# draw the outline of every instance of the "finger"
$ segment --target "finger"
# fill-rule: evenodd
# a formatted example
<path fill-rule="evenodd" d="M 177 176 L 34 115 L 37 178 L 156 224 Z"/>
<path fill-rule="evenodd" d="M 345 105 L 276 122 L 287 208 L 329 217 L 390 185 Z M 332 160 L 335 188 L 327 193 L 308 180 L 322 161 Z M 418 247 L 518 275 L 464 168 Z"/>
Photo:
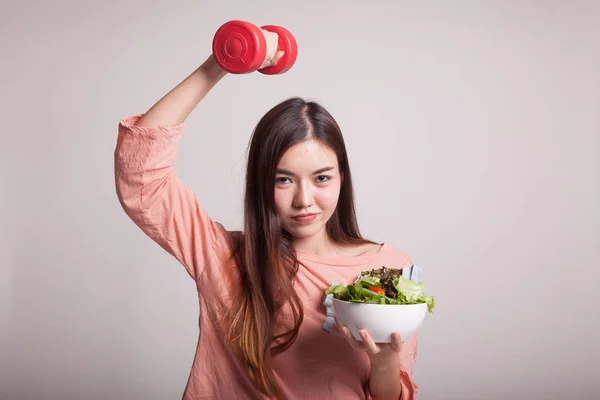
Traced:
<path fill-rule="evenodd" d="M 284 51 L 278 51 L 271 61 L 272 65 L 278 64 L 277 63 L 283 56 L 285 54 Z"/>
<path fill-rule="evenodd" d="M 337 317 L 334 316 L 334 322 L 337 327 L 341 330 L 343 331 L 343 329 L 345 326 L 346 325 L 341 325 L 337 318 Z"/>
<path fill-rule="evenodd" d="M 363 344 L 367 353 L 372 356 L 376 355 L 380 350 L 376 343 L 373 340 L 366 330 L 360 330 L 359 333 L 363 341 Z"/>
<path fill-rule="evenodd" d="M 395 352 L 400 353 L 402 349 L 402 342 L 401 337 L 399 333 L 395 332 L 396 333 L 392 333 L 392 338 L 391 343 L 390 343 L 392 348 Z"/>
<path fill-rule="evenodd" d="M 355 339 L 347 326 L 341 327 L 343 332 L 350 345 L 353 349 L 357 351 L 361 351 L 364 350 L 364 346 Z"/>
<path fill-rule="evenodd" d="M 359 349 L 359 345 L 355 339 L 353 337 L 348 327 L 343 325 L 342 330 L 348 342 L 353 349 L 358 351 Z"/>

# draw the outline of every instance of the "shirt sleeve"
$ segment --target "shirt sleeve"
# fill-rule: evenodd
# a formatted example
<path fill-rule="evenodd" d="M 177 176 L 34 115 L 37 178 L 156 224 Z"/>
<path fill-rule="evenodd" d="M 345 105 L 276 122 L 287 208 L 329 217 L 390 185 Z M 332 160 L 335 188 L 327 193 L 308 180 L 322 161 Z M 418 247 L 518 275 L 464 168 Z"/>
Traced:
<path fill-rule="evenodd" d="M 416 334 L 403 344 L 403 350 L 400 354 L 401 360 L 400 380 L 402 385 L 402 393 L 399 400 L 414 400 L 419 387 L 412 378 L 414 367 L 416 360 L 418 337 Z"/>
<path fill-rule="evenodd" d="M 195 195 L 187 186 L 178 179 L 175 166 L 178 150 L 178 144 L 183 132 L 184 122 L 176 126 L 141 127 L 134 125 L 143 114 L 122 119 L 119 124 L 117 144 L 114 154 L 114 169 L 116 190 L 119 201 L 125 212 L 138 227 L 153 240 L 182 264 L 193 279 L 197 280 L 208 265 L 220 259 L 219 255 L 228 233 L 221 224 L 217 223 L 201 208 Z"/>

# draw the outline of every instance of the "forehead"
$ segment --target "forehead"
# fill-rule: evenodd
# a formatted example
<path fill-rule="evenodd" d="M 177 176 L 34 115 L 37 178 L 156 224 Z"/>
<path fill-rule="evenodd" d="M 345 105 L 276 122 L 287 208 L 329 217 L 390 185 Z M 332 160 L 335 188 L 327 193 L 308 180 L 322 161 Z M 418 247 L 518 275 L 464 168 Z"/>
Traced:
<path fill-rule="evenodd" d="M 316 170 L 323 167 L 330 166 L 337 167 L 337 157 L 334 151 L 330 148 L 315 140 L 307 140 L 293 146 L 286 151 L 278 164 L 278 168 L 300 173 L 311 173 Z"/>

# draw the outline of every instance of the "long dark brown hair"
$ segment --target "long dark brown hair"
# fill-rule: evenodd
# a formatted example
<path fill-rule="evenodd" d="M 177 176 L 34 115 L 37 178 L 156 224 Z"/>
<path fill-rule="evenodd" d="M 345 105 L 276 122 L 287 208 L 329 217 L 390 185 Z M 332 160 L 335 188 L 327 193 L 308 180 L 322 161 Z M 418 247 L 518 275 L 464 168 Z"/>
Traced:
<path fill-rule="evenodd" d="M 244 231 L 232 254 L 239 267 L 241 281 L 225 319 L 230 343 L 245 363 L 248 374 L 262 392 L 268 396 L 276 396 L 277 392 L 273 368 L 272 357 L 290 347 L 296 338 L 303 319 L 302 303 L 294 288 L 293 283 L 299 264 L 291 244 L 293 239 L 282 227 L 276 210 L 274 194 L 276 170 L 281 157 L 291 147 L 308 139 L 316 140 L 332 149 L 337 154 L 338 166 L 342 179 L 341 190 L 336 210 L 326 224 L 326 230 L 329 240 L 336 244 L 351 245 L 369 242 L 361 237 L 356 217 L 351 176 L 345 144 L 338 124 L 326 109 L 317 103 L 294 97 L 279 104 L 266 113 L 256 126 L 249 145 L 244 202 Z"/>

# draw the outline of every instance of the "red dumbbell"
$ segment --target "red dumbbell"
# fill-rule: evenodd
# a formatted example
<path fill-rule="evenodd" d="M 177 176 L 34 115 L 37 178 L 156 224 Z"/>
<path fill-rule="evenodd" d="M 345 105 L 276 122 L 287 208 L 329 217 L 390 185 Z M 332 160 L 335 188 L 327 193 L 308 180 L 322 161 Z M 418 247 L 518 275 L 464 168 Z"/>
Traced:
<path fill-rule="evenodd" d="M 243 74 L 258 71 L 267 75 L 280 74 L 288 71 L 295 63 L 297 56 L 297 44 L 293 35 L 283 27 L 271 25 L 264 26 L 260 28 L 252 23 L 237 20 L 233 20 L 226 23 L 219 28 L 214 37 L 212 46 L 214 55 L 217 62 L 224 70 L 236 74 Z M 259 69 L 265 59 L 267 49 L 265 37 L 261 29 L 278 34 L 278 51 L 284 51 L 284 55 L 279 59 L 276 65 Z"/>

